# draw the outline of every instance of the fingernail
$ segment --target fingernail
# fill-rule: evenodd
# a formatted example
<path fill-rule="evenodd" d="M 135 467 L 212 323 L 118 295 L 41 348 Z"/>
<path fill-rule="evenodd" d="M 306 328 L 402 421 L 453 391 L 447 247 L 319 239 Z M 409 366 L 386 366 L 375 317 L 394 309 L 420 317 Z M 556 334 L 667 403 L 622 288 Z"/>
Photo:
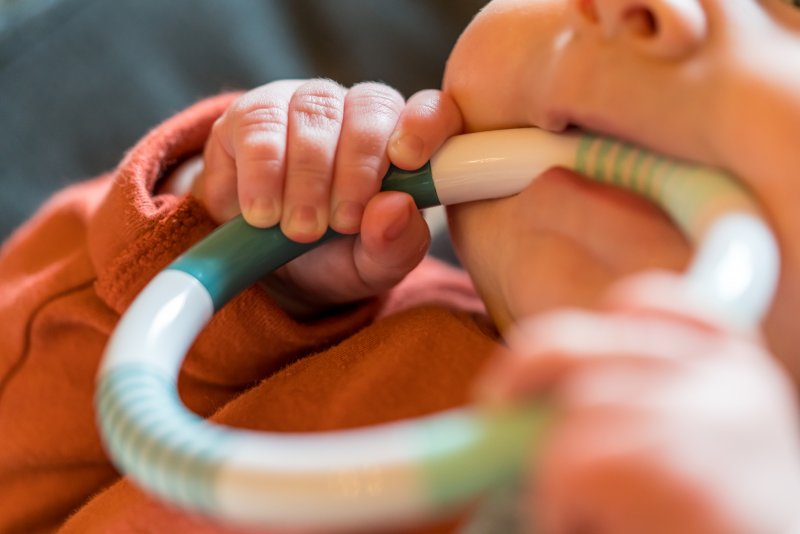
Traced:
<path fill-rule="evenodd" d="M 361 203 L 351 201 L 342 201 L 337 204 L 334 210 L 332 218 L 332 226 L 338 231 L 344 233 L 356 232 L 360 229 L 360 224 L 364 209 Z"/>
<path fill-rule="evenodd" d="M 411 213 L 410 208 L 408 208 L 400 213 L 394 221 L 384 230 L 383 237 L 388 241 L 393 241 L 400 237 L 407 227 L 411 217 Z"/>
<path fill-rule="evenodd" d="M 244 212 L 245 218 L 251 225 L 264 228 L 276 225 L 280 219 L 280 207 L 276 199 L 272 198 L 254 198 Z"/>
<path fill-rule="evenodd" d="M 405 163 L 412 165 L 423 165 L 424 142 L 419 136 L 407 133 L 397 133 L 390 144 L 392 144 L 395 158 Z"/>
<path fill-rule="evenodd" d="M 296 234 L 313 234 L 317 232 L 319 227 L 318 212 L 313 206 L 307 205 L 301 205 L 293 207 L 289 215 L 287 229 L 289 233 Z"/>

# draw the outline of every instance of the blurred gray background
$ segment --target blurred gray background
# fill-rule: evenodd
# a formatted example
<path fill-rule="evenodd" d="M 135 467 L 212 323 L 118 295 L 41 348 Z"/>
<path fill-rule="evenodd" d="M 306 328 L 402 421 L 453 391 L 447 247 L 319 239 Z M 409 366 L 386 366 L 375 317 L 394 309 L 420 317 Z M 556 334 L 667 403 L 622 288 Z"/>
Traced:
<path fill-rule="evenodd" d="M 364 80 L 384 81 L 408 95 L 421 88 L 439 86 L 446 56 L 460 32 L 486 0 L 0 0 L 0 240 L 4 239 L 58 188 L 113 168 L 127 150 L 148 130 L 169 116 L 205 96 L 232 89 L 247 89 L 278 78 L 327 76 L 347 85 Z"/>

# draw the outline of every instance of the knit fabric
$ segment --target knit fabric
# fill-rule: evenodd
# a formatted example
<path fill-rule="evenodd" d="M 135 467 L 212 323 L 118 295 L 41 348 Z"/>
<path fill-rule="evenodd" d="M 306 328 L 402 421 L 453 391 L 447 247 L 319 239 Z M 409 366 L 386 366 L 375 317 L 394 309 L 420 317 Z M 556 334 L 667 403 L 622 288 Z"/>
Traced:
<path fill-rule="evenodd" d="M 0 250 L 0 532 L 24 532 L 233 532 L 153 500 L 114 470 L 101 446 L 93 411 L 94 378 L 103 349 L 119 317 L 146 283 L 174 258 L 214 228 L 212 220 L 193 198 L 154 194 L 159 179 L 184 160 L 200 153 L 211 126 L 235 95 L 223 95 L 199 103 L 153 130 L 129 152 L 114 173 L 67 188 L 50 200 L 29 223 L 20 229 Z M 465 274 L 428 258 L 388 295 L 352 305 L 311 323 L 299 323 L 281 311 L 257 285 L 246 290 L 219 312 L 200 336 L 187 357 L 178 380 L 181 397 L 190 409 L 221 424 L 267 431 L 311 431 L 346 428 L 417 416 L 468 402 L 470 385 L 486 357 L 496 349 L 496 337 Z M 451 532 L 455 523 L 451 521 L 415 531 Z"/>

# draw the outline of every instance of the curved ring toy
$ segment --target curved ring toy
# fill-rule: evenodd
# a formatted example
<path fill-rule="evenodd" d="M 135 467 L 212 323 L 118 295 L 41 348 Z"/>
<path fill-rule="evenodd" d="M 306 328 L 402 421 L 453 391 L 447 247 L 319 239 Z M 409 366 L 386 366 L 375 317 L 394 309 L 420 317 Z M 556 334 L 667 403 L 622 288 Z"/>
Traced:
<path fill-rule="evenodd" d="M 224 225 L 157 275 L 126 311 L 109 343 L 99 372 L 96 404 L 103 440 L 115 464 L 145 488 L 172 503 L 215 518 L 241 524 L 298 527 L 355 528 L 429 516 L 470 500 L 497 482 L 516 473 L 547 424 L 550 410 L 544 406 L 521 407 L 498 413 L 474 408 L 457 409 L 421 419 L 347 431 L 316 434 L 273 434 L 231 429 L 215 425 L 189 412 L 179 401 L 176 384 L 180 364 L 196 336 L 216 311 L 247 285 L 314 246 L 291 242 L 276 229 L 254 229 L 238 218 Z M 421 207 L 514 195 L 544 170 L 556 166 L 572 168 L 587 177 L 639 193 L 660 205 L 700 249 L 685 277 L 700 299 L 720 317 L 737 326 L 755 326 L 770 304 L 776 286 L 780 260 L 777 245 L 755 202 L 738 183 L 719 170 L 669 160 L 627 144 L 579 133 L 553 134 L 534 128 L 463 135 L 450 140 L 423 169 L 414 172 L 390 171 L 382 188 L 409 192 Z"/>

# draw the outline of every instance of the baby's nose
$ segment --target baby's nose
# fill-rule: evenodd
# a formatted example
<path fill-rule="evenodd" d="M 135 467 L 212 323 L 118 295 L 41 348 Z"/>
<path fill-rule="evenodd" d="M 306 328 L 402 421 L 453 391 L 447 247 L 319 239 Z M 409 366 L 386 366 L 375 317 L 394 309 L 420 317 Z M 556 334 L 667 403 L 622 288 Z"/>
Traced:
<path fill-rule="evenodd" d="M 617 41 L 657 58 L 676 59 L 684 57 L 692 53 L 705 41 L 707 26 L 706 14 L 699 0 L 569 0 L 580 31 L 593 32 L 601 39 Z"/>

